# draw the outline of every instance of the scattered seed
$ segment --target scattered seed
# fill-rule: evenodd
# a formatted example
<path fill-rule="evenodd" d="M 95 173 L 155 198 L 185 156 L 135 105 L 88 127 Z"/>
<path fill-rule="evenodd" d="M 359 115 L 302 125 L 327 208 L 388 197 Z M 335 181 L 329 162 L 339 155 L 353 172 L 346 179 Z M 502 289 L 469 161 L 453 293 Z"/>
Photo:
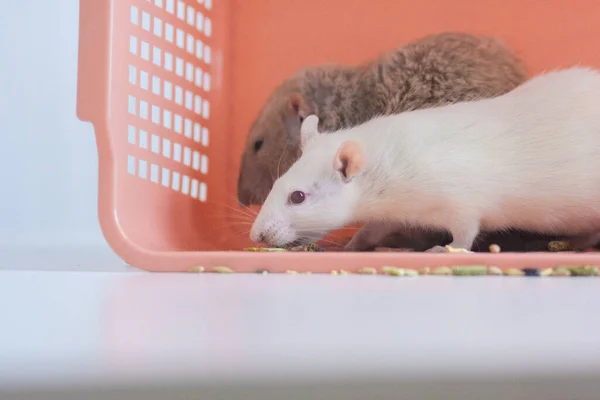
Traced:
<path fill-rule="evenodd" d="M 441 267 L 434 268 L 431 272 L 431 274 L 436 275 L 450 275 L 452 274 L 452 270 L 450 267 L 446 266 L 439 266 Z"/>
<path fill-rule="evenodd" d="M 501 251 L 501 249 L 499 245 L 495 244 L 491 244 L 489 247 L 489 251 L 492 253 L 500 253 Z"/>
<path fill-rule="evenodd" d="M 452 266 L 452 275 L 461 276 L 467 276 L 486 275 L 487 271 L 487 266 L 483 265 L 475 265 L 471 266 Z"/>
<path fill-rule="evenodd" d="M 501 271 L 503 270 L 496 266 L 490 266 L 489 268 L 488 266 L 487 273 L 490 275 L 496 275 L 496 276 L 505 274 Z"/>
<path fill-rule="evenodd" d="M 201 273 L 205 271 L 205 268 L 202 266 L 194 266 L 196 267 L 191 267 L 189 270 L 190 273 Z"/>
<path fill-rule="evenodd" d="M 510 268 L 505 271 L 505 275 L 510 276 L 524 276 L 525 274 L 523 271 L 523 270 L 516 268 Z"/>
<path fill-rule="evenodd" d="M 341 269 L 340 272 L 341 275 L 349 275 L 350 273 L 348 271 Z"/>
<path fill-rule="evenodd" d="M 571 250 L 570 245 L 568 241 L 552 241 L 548 243 L 548 250 L 551 252 L 558 252 L 567 251 Z"/>
<path fill-rule="evenodd" d="M 404 275 L 406 276 L 410 276 L 412 277 L 420 275 L 418 274 L 420 273 L 416 270 L 412 269 L 405 269 L 404 271 Z"/>
<path fill-rule="evenodd" d="M 359 274 L 362 274 L 373 275 L 377 274 L 377 270 L 375 268 L 369 267 L 364 267 L 359 270 Z"/>
<path fill-rule="evenodd" d="M 523 268 L 522 270 L 525 276 L 540 276 L 540 270 L 537 268 Z"/>
<path fill-rule="evenodd" d="M 553 271 L 551 276 L 571 276 L 571 272 L 568 268 L 564 267 L 555 267 Z"/>
<path fill-rule="evenodd" d="M 472 251 L 462 248 L 454 248 L 448 245 L 446 245 L 445 248 L 448 253 L 472 253 Z"/>
<path fill-rule="evenodd" d="M 283 248 L 271 248 L 251 247 L 247 247 L 249 248 L 244 248 L 245 251 L 254 252 L 284 252 L 287 250 Z"/>
<path fill-rule="evenodd" d="M 403 276 L 405 271 L 403 269 L 391 266 L 385 266 L 381 268 L 381 271 L 385 274 L 395 276 Z"/>
<path fill-rule="evenodd" d="M 337 276 L 339 274 L 337 270 L 334 270 L 330 271 L 331 276 L 332 275 L 336 275 Z"/>
<path fill-rule="evenodd" d="M 228 267 L 224 266 L 216 266 L 212 268 L 213 271 L 219 273 L 233 273 L 235 272 Z"/>
<path fill-rule="evenodd" d="M 431 273 L 431 271 L 429 267 L 423 267 L 417 270 L 420 275 L 427 275 Z"/>
<path fill-rule="evenodd" d="M 255 271 L 257 272 L 255 273 L 262 274 L 267 274 L 270 272 L 266 269 L 259 269 Z"/>
<path fill-rule="evenodd" d="M 552 275 L 553 271 L 553 269 L 551 268 L 547 268 L 540 271 L 540 276 L 544 277 Z"/>
<path fill-rule="evenodd" d="M 307 245 L 294 246 L 287 248 L 288 251 L 297 252 L 315 252 L 321 249 L 314 244 L 309 244 Z M 324 249 L 320 250 L 324 251 Z"/>
<path fill-rule="evenodd" d="M 293 252 L 324 252 L 325 249 L 318 247 L 314 244 L 307 244 L 309 245 L 296 246 L 285 248 L 281 248 L 273 247 L 275 248 L 259 247 L 250 247 L 244 248 L 245 251 L 254 252 L 284 252 L 288 251 Z"/>
<path fill-rule="evenodd" d="M 292 275 L 296 275 L 298 272 L 294 270 L 287 270 L 286 273 Z"/>
<path fill-rule="evenodd" d="M 563 266 L 569 270 L 572 276 L 597 276 L 599 272 L 597 266 L 589 265 L 583 265 L 579 266 Z"/>

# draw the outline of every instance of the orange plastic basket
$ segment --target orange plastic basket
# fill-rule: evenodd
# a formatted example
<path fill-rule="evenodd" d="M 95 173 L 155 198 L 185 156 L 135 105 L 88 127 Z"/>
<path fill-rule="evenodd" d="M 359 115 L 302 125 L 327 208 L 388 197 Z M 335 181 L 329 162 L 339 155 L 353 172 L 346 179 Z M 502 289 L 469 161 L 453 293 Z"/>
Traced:
<path fill-rule="evenodd" d="M 81 0 L 80 19 L 79 72 L 77 117 L 93 123 L 99 152 L 99 219 L 109 245 L 129 264 L 153 271 L 186 271 L 195 266 L 227 266 L 236 271 L 250 272 L 263 267 L 277 273 L 287 270 L 322 272 L 343 268 L 351 272 L 365 266 L 378 267 L 384 265 L 411 266 L 461 264 L 494 264 L 502 267 L 547 266 L 589 263 L 600 264 L 600 254 L 456 254 L 358 253 L 249 253 L 240 251 L 249 241 L 232 222 L 236 214 L 235 185 L 244 138 L 255 115 L 274 86 L 301 66 L 328 62 L 359 63 L 425 34 L 452 30 L 500 36 L 526 60 L 531 73 L 580 63 L 600 67 L 600 56 L 596 43 L 600 33 L 600 1 L 590 0 L 561 1 L 489 0 L 410 1 L 386 0 L 275 0 Z"/>

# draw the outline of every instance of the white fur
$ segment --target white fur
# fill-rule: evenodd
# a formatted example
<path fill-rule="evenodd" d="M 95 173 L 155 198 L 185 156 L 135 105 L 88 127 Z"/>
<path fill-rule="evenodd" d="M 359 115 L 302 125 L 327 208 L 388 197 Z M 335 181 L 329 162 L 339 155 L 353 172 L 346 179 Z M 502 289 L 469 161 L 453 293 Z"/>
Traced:
<path fill-rule="evenodd" d="M 324 135 L 312 135 L 303 146 L 303 155 L 274 185 L 252 228 L 251 238 L 256 240 L 262 232 L 270 245 L 281 245 L 302 238 L 315 241 L 327 232 L 355 222 L 383 221 L 449 230 L 455 236 L 452 245 L 469 248 L 480 229 L 493 230 L 516 228 L 542 233 L 574 235 L 592 235 L 600 229 L 600 72 L 578 67 L 539 75 L 507 94 L 494 98 L 376 118 L 360 126 Z M 363 146 L 367 159 L 365 170 L 351 182 L 345 184 L 333 167 L 333 160 L 338 147 L 347 140 L 356 140 Z M 308 192 L 307 200 L 301 205 L 288 204 L 289 195 L 294 189 Z"/>

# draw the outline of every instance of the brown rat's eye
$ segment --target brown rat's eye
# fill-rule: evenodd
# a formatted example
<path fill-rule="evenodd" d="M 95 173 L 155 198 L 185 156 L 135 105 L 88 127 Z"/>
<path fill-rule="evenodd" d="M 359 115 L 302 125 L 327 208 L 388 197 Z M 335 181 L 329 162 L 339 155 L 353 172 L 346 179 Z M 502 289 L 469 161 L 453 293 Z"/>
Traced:
<path fill-rule="evenodd" d="M 304 117 L 300 116 L 299 115 L 299 120 L 301 124 L 304 120 Z"/>
<path fill-rule="evenodd" d="M 257 152 L 260 150 L 264 142 L 263 140 L 257 140 L 254 144 L 254 151 Z"/>
<path fill-rule="evenodd" d="M 289 198 L 289 202 L 293 204 L 300 204 L 305 201 L 306 196 L 304 192 L 300 191 L 296 191 L 292 192 Z"/>

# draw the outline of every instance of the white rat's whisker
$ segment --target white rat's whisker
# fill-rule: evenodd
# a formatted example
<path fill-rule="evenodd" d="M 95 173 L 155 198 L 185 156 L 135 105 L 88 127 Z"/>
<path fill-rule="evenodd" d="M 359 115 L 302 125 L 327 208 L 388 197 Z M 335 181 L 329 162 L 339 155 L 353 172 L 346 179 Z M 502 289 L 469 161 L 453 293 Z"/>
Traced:
<path fill-rule="evenodd" d="M 231 226 L 235 226 L 237 227 L 242 226 L 246 227 L 250 226 L 250 228 L 253 224 L 252 222 L 238 221 L 228 221 L 227 223 L 222 225 L 222 228 L 225 228 Z"/>
<path fill-rule="evenodd" d="M 234 220 L 224 220 L 220 226 L 216 226 L 216 228 L 220 228 L 222 229 L 235 226 L 237 227 L 242 226 L 246 227 L 250 227 L 253 225 L 253 221 Z"/>
<path fill-rule="evenodd" d="M 226 219 L 239 220 L 248 221 L 252 221 L 255 219 L 245 214 L 226 214 L 221 216 Z"/>
<path fill-rule="evenodd" d="M 230 210 L 220 211 L 216 211 L 215 214 L 222 218 L 226 219 L 233 218 L 240 219 L 244 219 L 249 221 L 255 219 L 255 216 L 244 212 L 240 210 L 232 209 L 228 209 Z"/>
<path fill-rule="evenodd" d="M 251 222 L 254 220 L 252 217 L 242 214 L 234 214 L 221 212 L 217 212 L 214 214 L 222 219 L 222 220 L 227 221 L 238 221 Z"/>
<path fill-rule="evenodd" d="M 247 210 L 237 208 L 224 204 L 225 207 L 232 211 L 236 213 L 238 213 L 238 215 L 244 215 L 251 218 L 255 218 L 257 215 L 257 213 L 253 213 L 252 210 L 247 209 Z"/>
<path fill-rule="evenodd" d="M 341 247 L 342 245 L 343 244 L 339 243 L 329 240 L 325 239 L 320 239 L 316 241 L 319 242 L 321 242 Z"/>
<path fill-rule="evenodd" d="M 234 211 L 242 211 L 242 210 L 250 213 L 255 216 L 259 213 L 250 207 L 242 205 L 240 204 L 235 196 L 231 194 L 228 194 L 227 197 L 228 197 L 233 201 L 231 202 L 237 206 L 237 207 L 232 206 L 229 204 L 225 202 L 214 202 L 212 203 L 220 206 L 224 206 Z"/>

